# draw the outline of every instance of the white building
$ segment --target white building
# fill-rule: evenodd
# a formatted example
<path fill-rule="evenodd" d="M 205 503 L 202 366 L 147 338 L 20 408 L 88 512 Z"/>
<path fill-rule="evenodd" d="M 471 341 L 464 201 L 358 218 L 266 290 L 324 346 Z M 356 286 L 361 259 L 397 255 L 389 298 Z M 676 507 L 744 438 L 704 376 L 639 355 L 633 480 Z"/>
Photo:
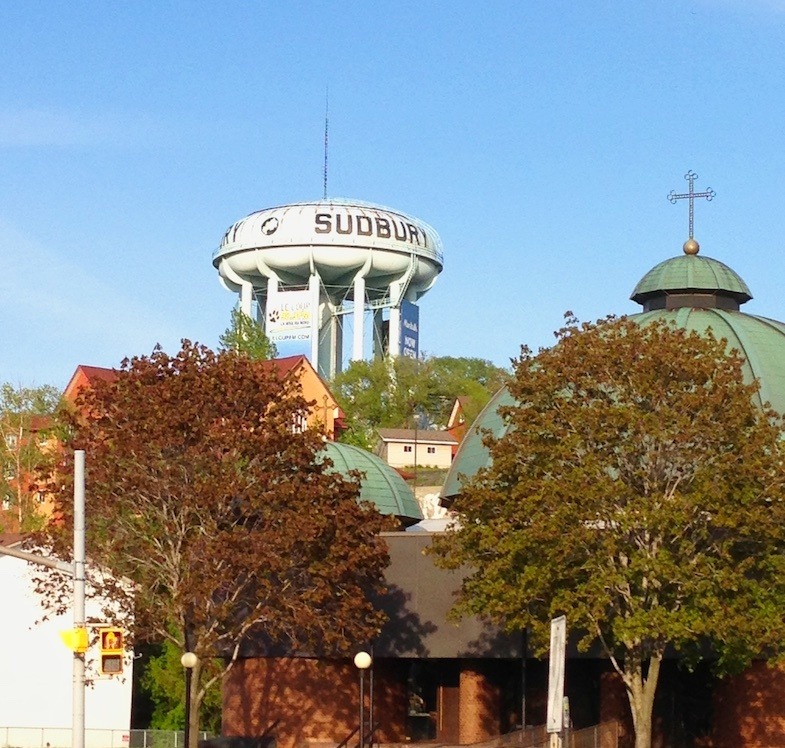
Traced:
<path fill-rule="evenodd" d="M 3 613 L 0 622 L 0 746 L 12 745 L 18 748 L 33 748 L 71 746 L 73 653 L 62 642 L 59 632 L 73 628 L 73 613 L 70 609 L 65 615 L 52 617 L 40 623 L 44 613 L 31 580 L 35 570 L 26 561 L 0 554 L 0 593 L 3 603 Z M 94 645 L 87 653 L 87 673 L 95 677 L 85 694 L 86 746 L 100 745 L 106 748 L 128 744 L 131 708 L 132 657 L 127 657 L 122 676 L 96 676 L 98 653 Z M 86 606 L 87 620 L 95 620 L 99 615 L 100 606 L 88 599 Z"/>
<path fill-rule="evenodd" d="M 422 467 L 449 468 L 458 445 L 457 439 L 447 431 L 435 430 L 382 428 L 377 430 L 380 441 L 378 453 L 391 467 Z"/>

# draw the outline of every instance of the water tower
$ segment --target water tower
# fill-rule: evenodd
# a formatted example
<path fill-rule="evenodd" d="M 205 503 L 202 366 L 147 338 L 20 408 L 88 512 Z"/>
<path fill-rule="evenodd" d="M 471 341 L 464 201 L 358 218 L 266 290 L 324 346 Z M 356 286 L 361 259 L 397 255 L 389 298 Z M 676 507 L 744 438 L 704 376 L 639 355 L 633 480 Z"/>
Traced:
<path fill-rule="evenodd" d="M 240 310 L 259 321 L 283 356 L 298 346 L 328 379 L 342 369 L 344 319 L 352 330 L 351 359 L 357 360 L 381 354 L 418 356 L 419 340 L 419 298 L 431 288 L 443 267 L 442 242 L 433 227 L 411 216 L 379 205 L 343 199 L 329 199 L 278 206 L 253 213 L 229 227 L 212 259 L 224 286 L 240 296 Z"/>

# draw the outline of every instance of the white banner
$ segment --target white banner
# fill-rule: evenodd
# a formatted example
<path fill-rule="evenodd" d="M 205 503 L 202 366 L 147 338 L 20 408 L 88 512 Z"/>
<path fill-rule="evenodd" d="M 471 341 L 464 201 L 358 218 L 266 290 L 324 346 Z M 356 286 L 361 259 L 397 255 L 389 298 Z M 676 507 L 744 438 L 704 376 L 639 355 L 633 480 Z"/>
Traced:
<path fill-rule="evenodd" d="M 273 298 L 268 301 L 266 312 L 266 333 L 268 338 L 275 343 L 291 341 L 309 341 L 311 336 L 311 325 L 312 313 L 310 291 L 285 291 L 275 294 Z"/>
<path fill-rule="evenodd" d="M 562 733 L 564 721 L 564 679 L 566 648 L 566 616 L 561 616 L 552 620 L 551 625 L 548 689 L 547 714 L 547 733 Z"/>

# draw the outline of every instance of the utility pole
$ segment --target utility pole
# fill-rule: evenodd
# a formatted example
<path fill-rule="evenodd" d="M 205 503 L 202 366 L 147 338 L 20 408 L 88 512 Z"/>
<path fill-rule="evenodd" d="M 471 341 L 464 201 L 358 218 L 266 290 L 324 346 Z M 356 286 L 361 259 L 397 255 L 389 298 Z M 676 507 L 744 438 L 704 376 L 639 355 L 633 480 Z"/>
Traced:
<path fill-rule="evenodd" d="M 86 629 L 85 592 L 86 585 L 85 570 L 85 450 L 76 450 L 74 456 L 74 543 L 73 594 L 74 630 Z M 84 748 L 85 744 L 85 652 L 75 650 L 73 660 L 73 687 L 72 742 L 73 748 Z"/>

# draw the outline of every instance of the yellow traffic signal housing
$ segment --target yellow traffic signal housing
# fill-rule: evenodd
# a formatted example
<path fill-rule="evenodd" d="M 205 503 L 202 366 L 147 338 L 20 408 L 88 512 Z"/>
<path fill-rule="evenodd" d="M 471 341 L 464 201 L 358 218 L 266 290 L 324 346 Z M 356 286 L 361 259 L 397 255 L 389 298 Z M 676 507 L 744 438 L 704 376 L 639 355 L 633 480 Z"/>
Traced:
<path fill-rule="evenodd" d="M 62 640 L 67 647 L 76 653 L 85 653 L 88 647 L 88 633 L 86 628 L 75 628 L 59 632 Z"/>
<path fill-rule="evenodd" d="M 100 658 L 100 669 L 102 674 L 107 675 L 117 675 L 122 674 L 123 670 L 124 642 L 124 635 L 122 629 L 118 628 L 101 628 L 99 632 Z"/>

